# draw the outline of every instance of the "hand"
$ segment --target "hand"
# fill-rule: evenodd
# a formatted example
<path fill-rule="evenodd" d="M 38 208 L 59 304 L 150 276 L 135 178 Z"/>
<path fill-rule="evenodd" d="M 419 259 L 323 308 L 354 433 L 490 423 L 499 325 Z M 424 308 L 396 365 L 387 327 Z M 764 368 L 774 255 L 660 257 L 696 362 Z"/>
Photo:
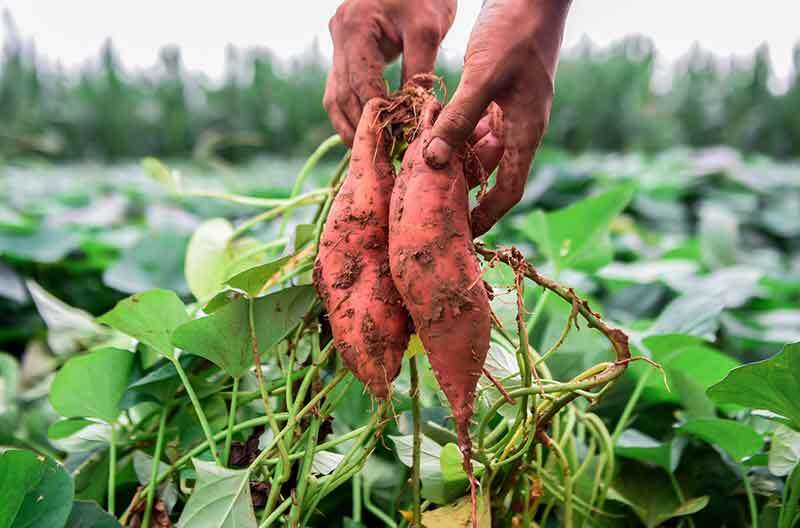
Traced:
<path fill-rule="evenodd" d="M 431 135 L 432 139 L 424 151 L 425 160 L 430 166 L 441 167 L 448 163 L 453 151 L 462 149 L 490 103 L 495 101 L 502 110 L 504 150 L 495 185 L 471 212 L 473 235 L 478 236 L 484 233 L 521 199 L 533 156 L 540 142 L 548 121 L 553 95 L 555 69 L 570 0 L 486 0 L 472 33 L 466 53 L 463 75 L 451 102 L 445 107 L 437 119 Z"/>
<path fill-rule="evenodd" d="M 351 146 L 364 104 L 373 97 L 386 95 L 383 67 L 403 52 L 402 75 L 403 83 L 415 74 L 432 72 L 440 43 L 452 24 L 456 9 L 456 0 L 346 0 L 337 10 L 329 24 L 334 46 L 333 67 L 328 77 L 323 102 L 333 126 L 346 144 Z"/>

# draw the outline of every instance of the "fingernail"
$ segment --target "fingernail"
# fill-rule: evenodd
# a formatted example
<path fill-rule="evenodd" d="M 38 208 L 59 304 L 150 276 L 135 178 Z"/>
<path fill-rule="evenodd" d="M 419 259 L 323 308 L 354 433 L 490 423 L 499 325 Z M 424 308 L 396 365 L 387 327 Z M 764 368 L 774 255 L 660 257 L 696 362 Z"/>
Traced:
<path fill-rule="evenodd" d="M 452 152 L 452 147 L 439 137 L 433 137 L 426 146 L 423 152 L 423 156 L 427 164 L 434 168 L 443 168 L 449 162 Z"/>

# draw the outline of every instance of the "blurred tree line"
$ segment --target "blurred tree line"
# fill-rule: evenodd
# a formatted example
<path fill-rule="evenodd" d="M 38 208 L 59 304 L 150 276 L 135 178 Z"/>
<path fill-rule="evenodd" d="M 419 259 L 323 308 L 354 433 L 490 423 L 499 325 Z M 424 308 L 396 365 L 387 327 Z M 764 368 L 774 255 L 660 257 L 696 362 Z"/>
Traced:
<path fill-rule="evenodd" d="M 290 62 L 278 61 L 268 50 L 228 50 L 225 76 L 220 82 L 186 71 L 177 48 L 164 48 L 154 68 L 134 73 L 124 70 L 110 41 L 103 48 L 97 61 L 72 74 L 39 58 L 33 44 L 22 41 L 9 16 L 5 18 L 6 34 L 0 65 L 0 157 L 42 156 L 55 160 L 90 157 L 110 160 L 154 155 L 164 157 L 219 156 L 235 162 L 255 153 L 266 152 L 289 156 L 308 152 L 332 131 L 321 103 L 328 63 L 315 48 Z M 656 52 L 651 40 L 633 36 L 602 50 L 586 42 L 563 56 L 558 71 L 556 98 L 545 143 L 574 151 L 590 149 L 617 151 L 634 149 L 652 151 L 681 144 L 695 146 L 727 144 L 748 152 L 760 152 L 780 158 L 800 155 L 800 49 L 796 48 L 793 73 L 787 90 L 779 94 L 770 89 L 770 61 L 766 47 L 757 50 L 752 60 L 723 61 L 696 47 L 665 76 L 655 70 Z M 452 91 L 457 84 L 460 70 L 457 64 L 440 64 L 437 70 Z M 400 69 L 393 64 L 387 76 L 396 87 Z"/>

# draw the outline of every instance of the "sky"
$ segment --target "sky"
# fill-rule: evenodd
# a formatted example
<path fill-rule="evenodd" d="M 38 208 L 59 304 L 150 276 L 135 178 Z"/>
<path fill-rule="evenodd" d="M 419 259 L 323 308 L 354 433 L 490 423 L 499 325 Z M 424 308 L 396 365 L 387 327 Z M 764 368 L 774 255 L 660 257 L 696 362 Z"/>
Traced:
<path fill-rule="evenodd" d="M 0 11 L 9 10 L 22 36 L 33 39 L 40 53 L 68 68 L 77 68 L 96 56 L 99 47 L 110 36 L 125 66 L 132 69 L 145 68 L 155 64 L 159 48 L 169 44 L 180 45 L 186 68 L 216 77 L 222 73 L 226 46 L 232 44 L 238 47 L 265 47 L 286 58 L 302 53 L 316 40 L 324 54 L 330 56 L 331 46 L 326 24 L 341 0 L 237 0 L 194 2 L 183 0 L 140 0 L 136 1 L 92 0 L 0 0 Z M 564 43 L 565 48 L 573 47 L 585 36 L 600 45 L 606 45 L 631 34 L 644 34 L 655 42 L 662 65 L 669 65 L 685 54 L 695 42 L 720 56 L 748 57 L 762 43 L 768 44 L 776 78 L 785 79 L 792 70 L 793 45 L 799 40 L 800 0 L 761 0 L 757 2 L 735 0 L 574 0 L 568 20 Z M 463 54 L 471 27 L 480 8 L 481 0 L 459 0 L 456 20 L 442 47 L 442 53 L 449 58 L 460 58 Z M 0 41 L 6 28 L 0 24 Z"/>

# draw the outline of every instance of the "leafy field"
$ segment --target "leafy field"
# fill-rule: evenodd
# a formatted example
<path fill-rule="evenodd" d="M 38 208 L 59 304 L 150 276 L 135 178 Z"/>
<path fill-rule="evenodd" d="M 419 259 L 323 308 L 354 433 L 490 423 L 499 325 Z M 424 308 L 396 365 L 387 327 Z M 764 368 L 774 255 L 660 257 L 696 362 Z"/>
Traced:
<path fill-rule="evenodd" d="M 426 526 L 454 526 L 468 514 L 467 485 L 446 404 L 417 341 L 412 341 L 390 405 L 373 401 L 336 358 L 310 280 L 315 241 L 342 164 L 331 154 L 311 169 L 280 159 L 258 159 L 244 166 L 147 161 L 123 166 L 10 164 L 0 168 L 0 350 L 0 444 L 11 449 L 0 455 L 0 526 L 118 526 L 105 509 L 127 526 L 223 526 L 402 526 L 411 519 L 416 458 Z M 794 526 L 800 517 L 800 343 L 800 279 L 800 166 L 715 148 L 665 151 L 657 155 L 568 154 L 542 150 L 521 204 L 482 241 L 489 250 L 515 245 L 545 279 L 524 281 L 500 260 L 485 258 L 485 279 L 494 287 L 497 324 L 487 366 L 512 403 L 484 376 L 472 434 L 483 499 L 482 526 L 510 526 Z M 619 358 L 590 310 L 581 311 L 569 287 L 610 325 L 628 334 L 633 361 Z M 421 446 L 415 450 L 413 409 L 421 404 Z M 609 383 L 594 383 L 597 374 L 624 372 Z M 537 432 L 536 420 L 551 413 L 551 426 Z M 515 283 L 524 282 L 521 318 Z"/>

